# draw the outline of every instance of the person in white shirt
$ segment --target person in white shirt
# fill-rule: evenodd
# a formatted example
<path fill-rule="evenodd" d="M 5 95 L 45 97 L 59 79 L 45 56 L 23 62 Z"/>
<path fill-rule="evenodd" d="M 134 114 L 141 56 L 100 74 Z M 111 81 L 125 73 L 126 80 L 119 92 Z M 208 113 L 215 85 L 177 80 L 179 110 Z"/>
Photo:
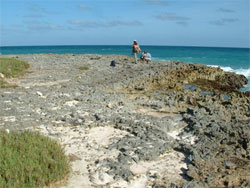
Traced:
<path fill-rule="evenodd" d="M 142 60 L 147 62 L 147 63 L 151 61 L 151 54 L 149 52 L 145 51 L 142 53 L 142 57 L 141 58 Z"/>

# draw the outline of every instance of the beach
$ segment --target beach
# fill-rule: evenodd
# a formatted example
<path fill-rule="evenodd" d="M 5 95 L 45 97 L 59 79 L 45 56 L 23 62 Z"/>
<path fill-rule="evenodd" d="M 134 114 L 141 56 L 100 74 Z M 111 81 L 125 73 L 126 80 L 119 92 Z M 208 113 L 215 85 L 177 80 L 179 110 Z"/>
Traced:
<path fill-rule="evenodd" d="M 197 64 L 184 63 L 177 61 L 169 62 L 157 61 L 148 63 L 142 62 L 134 64 L 134 59 L 128 56 L 121 55 L 67 54 L 31 54 L 29 55 L 2 55 L 6 57 L 20 59 L 28 62 L 31 66 L 27 74 L 17 79 L 7 79 L 9 83 L 17 84 L 18 88 L 8 88 L 0 89 L 0 128 L 11 130 L 33 130 L 55 139 L 65 147 L 65 151 L 71 161 L 72 171 L 68 179 L 59 183 L 58 187 L 66 188 L 87 187 L 105 187 L 109 188 L 120 187 L 140 188 L 151 187 L 228 187 L 239 186 L 246 187 L 250 186 L 250 112 L 250 91 L 242 92 L 238 90 L 249 82 L 245 76 L 229 72 L 224 72 L 221 68 Z M 109 66 L 112 60 L 116 61 L 116 67 Z"/>

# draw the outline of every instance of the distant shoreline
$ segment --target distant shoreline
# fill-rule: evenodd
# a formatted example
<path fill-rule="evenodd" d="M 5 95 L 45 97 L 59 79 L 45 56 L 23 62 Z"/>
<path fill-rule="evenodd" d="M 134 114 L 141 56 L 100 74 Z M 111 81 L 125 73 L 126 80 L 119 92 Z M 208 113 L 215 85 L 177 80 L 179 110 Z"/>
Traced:
<path fill-rule="evenodd" d="M 162 61 L 170 62 L 175 61 L 189 63 L 196 63 L 210 66 L 221 67 L 225 71 L 234 72 L 238 74 L 242 74 L 250 80 L 250 63 L 249 61 L 250 57 L 249 48 L 237 48 L 209 47 L 190 47 L 186 46 L 182 47 L 176 46 L 163 46 L 141 45 L 142 51 L 147 51 L 151 53 L 153 62 Z M 128 56 L 133 57 L 131 49 L 131 45 L 56 45 L 52 46 L 16 46 L 0 47 L 0 53 L 3 55 L 23 55 L 27 54 L 31 55 L 40 54 L 88 54 L 111 55 L 124 55 Z M 250 84 L 248 84 L 245 90 L 250 90 Z"/>
<path fill-rule="evenodd" d="M 132 46 L 129 44 L 113 44 L 115 45 L 109 44 L 100 44 L 96 45 L 90 44 L 92 45 L 22 45 L 20 46 L 16 45 L 12 46 L 14 45 L 6 46 L 0 46 L 0 48 L 17 47 L 47 47 L 45 46 L 51 47 L 56 46 L 54 47 L 73 46 Z M 142 46 L 146 46 L 163 47 L 175 47 L 192 48 L 227 48 L 231 49 L 229 48 L 236 49 L 249 49 L 250 51 L 250 47 L 232 47 L 216 46 L 190 46 L 174 45 L 155 45 L 149 44 L 151 45 L 145 44 L 140 45 Z"/>

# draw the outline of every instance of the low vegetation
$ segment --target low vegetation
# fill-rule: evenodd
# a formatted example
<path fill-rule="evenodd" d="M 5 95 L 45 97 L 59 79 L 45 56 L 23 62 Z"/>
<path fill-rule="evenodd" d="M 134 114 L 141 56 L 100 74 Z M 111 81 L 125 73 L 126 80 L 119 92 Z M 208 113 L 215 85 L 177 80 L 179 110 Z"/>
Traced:
<path fill-rule="evenodd" d="M 29 67 L 29 65 L 27 62 L 12 58 L 0 58 L 0 88 L 12 87 L 14 86 L 9 84 L 3 79 L 8 78 L 14 78 L 22 75 L 26 72 Z"/>
<path fill-rule="evenodd" d="M 29 188 L 44 187 L 63 179 L 66 178 L 69 172 L 69 165 L 68 160 L 64 153 L 64 151 L 59 144 L 55 141 L 38 133 L 34 132 L 12 132 L 8 133 L 5 131 L 0 131 L 0 187 L 10 188 L 14 187 L 19 188 Z"/>
<path fill-rule="evenodd" d="M 11 86 L 5 81 L 4 80 L 4 79 L 0 77 L 0 88 L 6 88 Z"/>
<path fill-rule="evenodd" d="M 89 70 L 89 67 L 85 66 L 81 66 L 77 68 L 80 70 Z"/>

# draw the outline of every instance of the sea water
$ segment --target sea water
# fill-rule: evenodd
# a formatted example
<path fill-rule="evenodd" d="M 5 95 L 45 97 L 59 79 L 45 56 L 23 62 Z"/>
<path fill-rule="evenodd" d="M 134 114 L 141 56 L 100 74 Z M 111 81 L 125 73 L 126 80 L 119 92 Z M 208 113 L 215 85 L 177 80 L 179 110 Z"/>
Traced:
<path fill-rule="evenodd" d="M 250 91 L 250 48 L 232 48 L 210 47 L 190 47 L 168 46 L 141 46 L 142 51 L 147 51 L 151 53 L 152 57 L 152 61 L 179 61 L 191 63 L 198 63 L 216 67 L 221 67 L 225 71 L 234 72 L 238 74 L 242 74 L 248 78 L 249 82 L 241 91 Z M 67 53 L 78 54 L 113 54 L 133 56 L 131 55 L 132 50 L 131 45 L 75 45 L 71 46 L 70 45 L 66 46 L 26 46 L 4 47 L 0 47 L 0 54 L 29 54 L 48 53 L 63 54 Z"/>

